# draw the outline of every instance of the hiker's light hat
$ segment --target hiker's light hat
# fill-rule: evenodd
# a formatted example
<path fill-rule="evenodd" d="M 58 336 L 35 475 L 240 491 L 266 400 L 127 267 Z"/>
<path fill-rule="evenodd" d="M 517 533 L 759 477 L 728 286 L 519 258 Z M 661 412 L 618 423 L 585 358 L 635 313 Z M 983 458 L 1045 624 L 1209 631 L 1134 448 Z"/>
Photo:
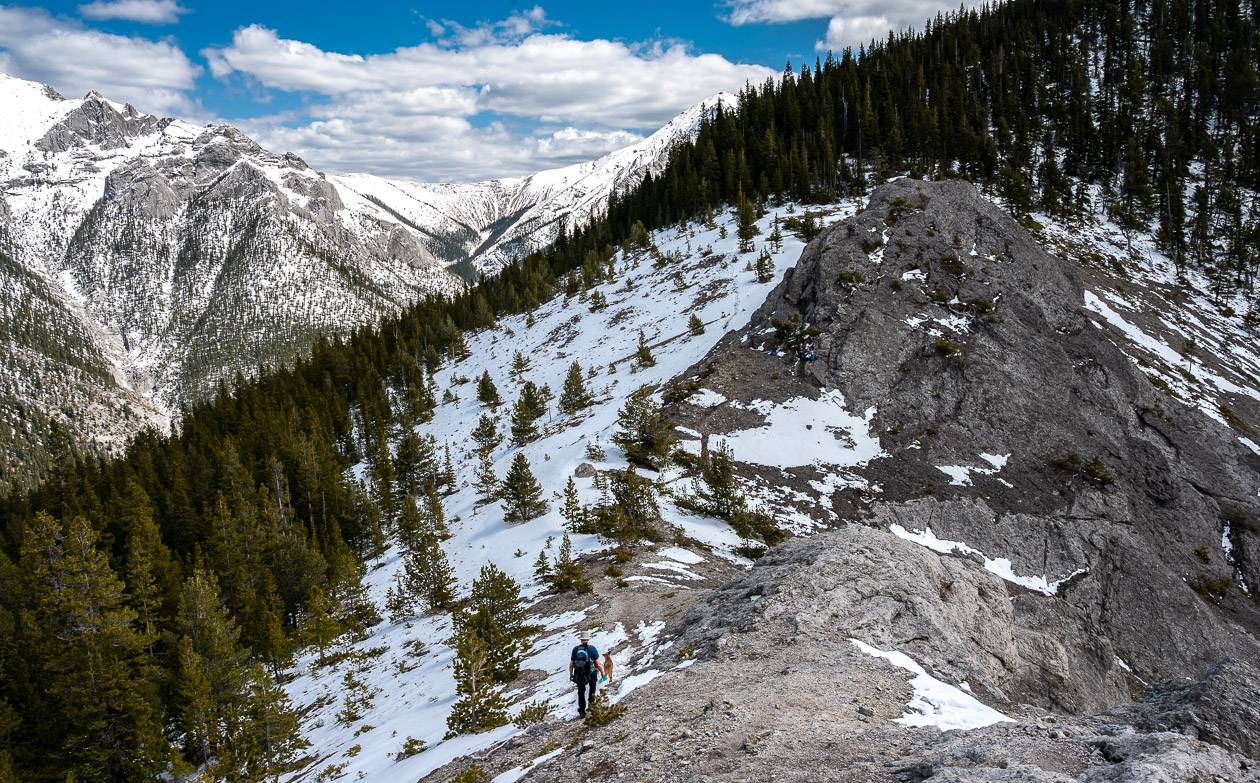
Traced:
<path fill-rule="evenodd" d="M 589 640 L 591 637 L 591 633 L 587 630 L 583 630 L 580 634 L 580 640 L 585 641 Z"/>

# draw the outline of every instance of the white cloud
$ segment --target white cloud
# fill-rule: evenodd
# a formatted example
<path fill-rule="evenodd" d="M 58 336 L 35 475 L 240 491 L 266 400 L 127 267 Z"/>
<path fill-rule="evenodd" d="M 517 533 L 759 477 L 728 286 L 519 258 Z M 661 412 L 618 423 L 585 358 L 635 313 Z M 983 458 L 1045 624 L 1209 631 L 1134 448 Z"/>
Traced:
<path fill-rule="evenodd" d="M 118 19 L 151 24 L 169 24 L 177 22 L 180 15 L 188 12 L 174 0 L 96 0 L 92 2 L 78 7 L 84 17 L 97 20 L 109 20 Z"/>
<path fill-rule="evenodd" d="M 892 24 L 887 16 L 862 16 L 844 17 L 839 16 L 830 18 L 825 38 L 816 44 L 816 48 L 821 51 L 841 51 L 844 47 L 864 44 L 874 39 L 885 39 L 890 29 L 905 27 Z"/>
<path fill-rule="evenodd" d="M 147 111 L 192 114 L 198 107 L 187 95 L 200 71 L 173 42 L 111 34 L 86 28 L 77 22 L 52 16 L 42 9 L 0 5 L 0 65 L 8 74 L 48 83 L 67 95 L 82 95 L 91 90 L 98 90 L 112 99 L 131 102 Z"/>
<path fill-rule="evenodd" d="M 584 40 L 544 30 L 553 24 L 538 6 L 501 20 L 465 27 L 448 19 L 424 21 L 435 40 L 384 53 L 366 54 L 327 51 L 307 42 L 283 38 L 274 30 L 254 24 L 237 30 L 229 46 L 204 50 L 212 72 L 219 79 L 243 79 L 247 84 L 316 97 L 299 115 L 235 122 L 270 147 L 296 151 L 313 165 L 335 171 L 363 171 L 436 180 L 463 180 L 515 175 L 588 159 L 634 142 L 692 104 L 722 90 L 737 90 L 747 81 L 759 82 L 775 74 L 763 66 L 738 64 L 717 55 L 695 53 L 681 43 L 659 41 L 640 45 L 600 39 Z"/>
<path fill-rule="evenodd" d="M 797 21 L 805 19 L 823 18 L 849 11 L 847 7 L 853 4 L 850 0 L 733 0 L 729 4 L 731 9 L 727 20 L 736 25 L 767 22 L 773 23 Z"/>
<path fill-rule="evenodd" d="M 577 129 L 572 127 L 565 127 L 537 140 L 537 144 L 539 153 L 557 161 L 574 162 L 596 158 L 610 151 L 634 144 L 644 139 L 642 135 L 622 130 L 602 131 Z"/>
<path fill-rule="evenodd" d="M 441 23 L 429 22 L 429 30 L 443 45 L 480 46 L 492 43 L 509 43 L 519 40 L 529 34 L 555 24 L 547 19 L 543 8 L 537 5 L 526 11 L 513 13 L 503 20 L 482 22 L 467 28 L 454 20 L 444 19 Z"/>
<path fill-rule="evenodd" d="M 736 26 L 757 23 L 779 23 L 829 18 L 827 34 L 815 47 L 821 50 L 836 50 L 869 42 L 872 38 L 883 39 L 891 29 L 897 31 L 911 27 L 921 27 L 924 21 L 941 12 L 957 11 L 960 3 L 941 0 L 729 0 L 726 20 Z M 968 0 L 963 5 L 974 6 L 976 0 Z"/>
<path fill-rule="evenodd" d="M 307 42 L 280 38 L 274 30 L 253 24 L 235 32 L 231 46 L 204 50 L 214 75 L 223 79 L 234 73 L 244 75 L 269 88 L 337 96 L 368 92 L 437 88 L 475 93 L 478 110 L 572 122 L 596 123 L 610 127 L 651 128 L 667 120 L 679 110 L 718 91 L 740 88 L 746 80 L 761 81 L 774 73 L 763 66 L 736 64 L 714 54 L 694 54 L 679 44 L 633 47 L 620 41 L 575 39 L 565 35 L 531 33 L 518 40 L 472 44 L 423 43 L 384 54 L 357 55 L 325 51 Z M 455 39 L 481 40 L 481 35 L 454 32 Z"/>

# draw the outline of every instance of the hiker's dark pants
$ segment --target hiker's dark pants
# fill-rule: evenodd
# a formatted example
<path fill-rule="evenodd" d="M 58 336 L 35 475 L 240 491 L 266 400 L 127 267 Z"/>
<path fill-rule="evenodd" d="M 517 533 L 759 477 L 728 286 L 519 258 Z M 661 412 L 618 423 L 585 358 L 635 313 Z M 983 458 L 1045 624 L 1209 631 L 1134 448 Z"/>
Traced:
<path fill-rule="evenodd" d="M 593 701 L 595 697 L 597 681 L 593 676 L 588 683 L 576 682 L 579 713 L 584 714 L 587 707 L 588 699 Z"/>

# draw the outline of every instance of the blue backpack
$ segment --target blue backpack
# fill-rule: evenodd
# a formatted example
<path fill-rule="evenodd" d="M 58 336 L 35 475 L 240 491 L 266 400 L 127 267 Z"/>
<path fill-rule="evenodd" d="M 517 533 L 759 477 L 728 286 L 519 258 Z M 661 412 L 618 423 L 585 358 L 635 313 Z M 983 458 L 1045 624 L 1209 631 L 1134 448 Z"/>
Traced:
<path fill-rule="evenodd" d="M 576 653 L 574 659 L 574 681 L 579 684 L 585 684 L 588 680 L 591 674 L 591 661 L 586 648 L 581 648 Z"/>

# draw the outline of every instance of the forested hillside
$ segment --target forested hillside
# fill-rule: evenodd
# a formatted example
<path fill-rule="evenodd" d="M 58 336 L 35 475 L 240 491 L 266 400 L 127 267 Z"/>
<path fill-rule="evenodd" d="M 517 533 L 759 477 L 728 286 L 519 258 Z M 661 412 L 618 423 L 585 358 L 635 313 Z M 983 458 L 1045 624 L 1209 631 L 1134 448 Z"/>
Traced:
<path fill-rule="evenodd" d="M 317 341 L 309 358 L 223 389 L 215 399 L 186 409 L 173 436 L 142 435 L 119 460 L 67 462 L 38 490 L 0 506 L 0 780 L 138 781 L 212 760 L 215 779 L 260 780 L 279 772 L 299 748 L 292 717 L 272 680 L 297 648 L 370 626 L 377 614 L 362 600 L 363 563 L 398 534 L 400 516 L 415 512 L 414 495 L 440 497 L 452 479 L 391 445 L 428 421 L 449 391 L 430 384 L 436 370 L 470 360 L 463 335 L 564 293 L 576 294 L 609 279 L 615 248 L 643 245 L 649 229 L 706 217 L 724 204 L 737 204 L 743 226 L 750 226 L 762 205 L 788 200 L 818 203 L 865 192 L 873 181 L 897 174 L 975 180 L 1019 215 L 1040 211 L 1063 220 L 1109 218 L 1128 232 L 1151 232 L 1179 267 L 1205 272 L 1221 302 L 1247 296 L 1251 311 L 1237 314 L 1260 328 L 1253 292 L 1260 244 L 1260 78 L 1257 74 L 1259 10 L 1250 2 L 1018 1 L 935 19 L 925 28 L 785 72 L 781 80 L 744 89 L 735 113 L 718 108 L 693 141 L 677 146 L 666 169 L 613 201 L 605 216 L 449 299 L 431 298 L 344 341 Z M 816 229 L 805 212 L 791 228 L 807 239 Z"/>

